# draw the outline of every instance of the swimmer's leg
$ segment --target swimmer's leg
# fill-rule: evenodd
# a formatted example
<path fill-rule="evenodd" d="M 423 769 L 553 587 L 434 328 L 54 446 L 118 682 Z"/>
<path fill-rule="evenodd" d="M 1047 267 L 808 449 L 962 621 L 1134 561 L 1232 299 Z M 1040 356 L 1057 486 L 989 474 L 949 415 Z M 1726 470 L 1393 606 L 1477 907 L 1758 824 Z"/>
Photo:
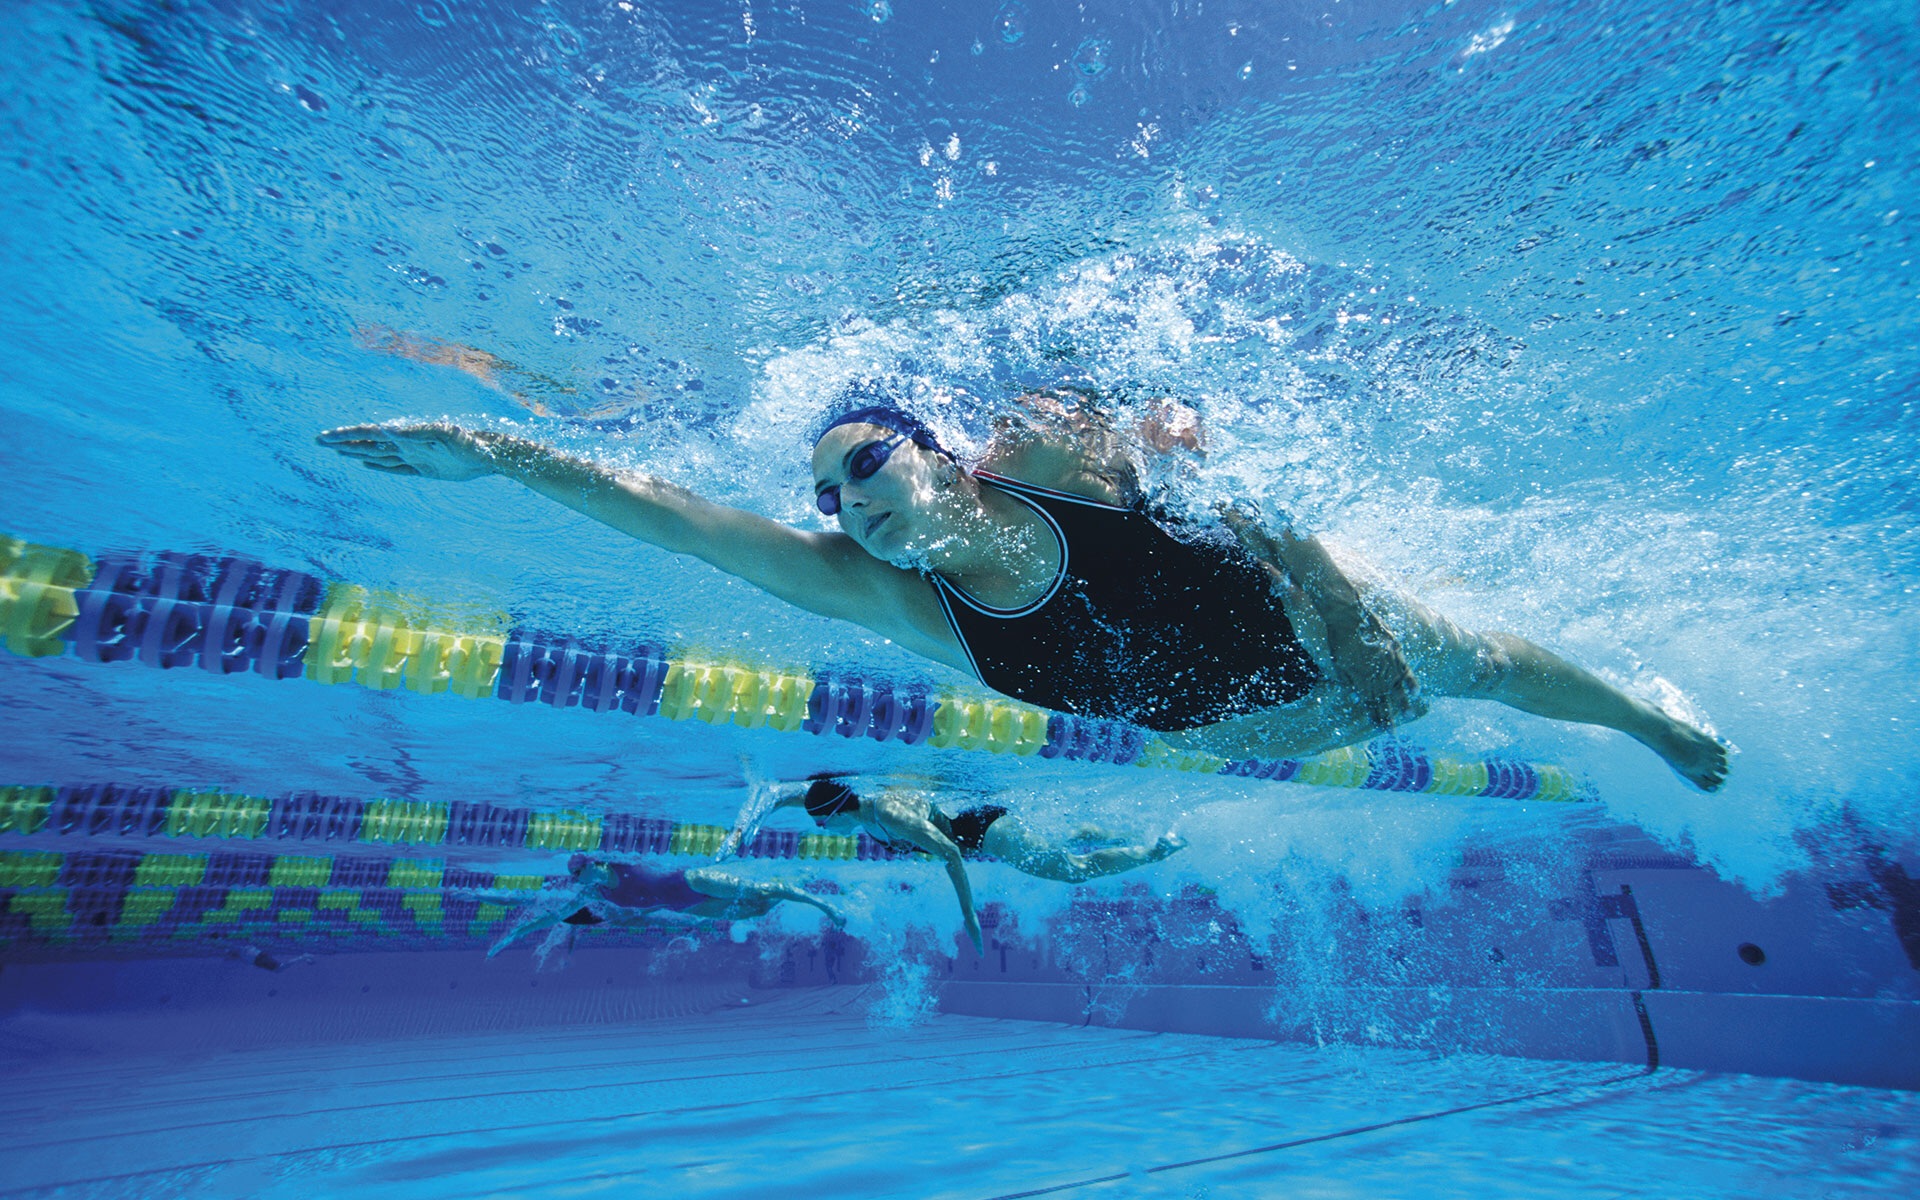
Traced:
<path fill-rule="evenodd" d="M 1368 598 L 1393 612 L 1389 618 L 1429 694 L 1495 701 L 1548 719 L 1603 726 L 1629 735 L 1662 757 L 1676 773 L 1707 792 L 1717 789 L 1725 780 L 1728 766 L 1726 747 L 1716 739 L 1531 642 L 1508 633 L 1472 633 L 1402 594 L 1377 594 Z"/>
<path fill-rule="evenodd" d="M 981 849 L 1018 870 L 1035 877 L 1069 883 L 1079 883 L 1141 867 L 1166 858 L 1185 846 L 1185 841 L 1170 832 L 1150 845 L 1127 845 L 1102 848 L 1079 854 L 1040 839 L 1015 816 L 1001 816 L 987 828 Z"/>
<path fill-rule="evenodd" d="M 551 955 L 557 950 L 563 951 L 563 959 L 571 955 L 574 947 L 574 936 L 577 928 L 563 923 L 554 926 L 536 947 L 534 952 L 537 965 L 544 970 Z"/>
<path fill-rule="evenodd" d="M 570 890 L 549 891 L 536 901 L 521 909 L 514 924 L 488 951 L 487 958 L 493 958 L 515 941 L 532 933 L 565 923 L 567 918 L 584 907 L 603 920 L 610 916 L 615 907 L 605 903 L 594 888 L 579 888 Z"/>
<path fill-rule="evenodd" d="M 522 920 L 514 926 L 491 946 L 486 955 L 489 959 L 496 956 L 514 942 L 532 933 L 559 925 L 564 921 L 564 915 L 543 912 Z"/>
<path fill-rule="evenodd" d="M 763 882 L 750 880 L 708 866 L 686 871 L 686 883 L 690 889 L 715 899 L 689 910 L 696 915 L 736 919 L 749 919 L 763 915 L 783 900 L 805 904 L 820 910 L 838 926 L 845 926 L 845 919 L 837 910 L 802 889 L 778 880 Z"/>

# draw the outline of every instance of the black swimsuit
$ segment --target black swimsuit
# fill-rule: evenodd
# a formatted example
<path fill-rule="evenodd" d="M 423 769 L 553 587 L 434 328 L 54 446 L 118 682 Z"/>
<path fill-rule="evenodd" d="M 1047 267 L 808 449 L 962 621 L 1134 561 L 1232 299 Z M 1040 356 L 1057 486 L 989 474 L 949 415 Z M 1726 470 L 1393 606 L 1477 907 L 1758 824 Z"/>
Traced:
<path fill-rule="evenodd" d="M 929 811 L 929 819 L 934 826 L 960 849 L 965 857 L 980 857 L 983 853 L 984 840 L 989 826 L 1009 812 L 1003 806 L 981 805 L 948 817 L 935 808 Z M 918 845 L 896 838 L 873 821 L 865 824 L 870 837 L 885 848 L 900 853 L 926 853 Z"/>
<path fill-rule="evenodd" d="M 982 682 L 1006 695 L 1070 714 L 1124 720 L 1161 732 L 1184 730 L 1299 700 L 1320 677 L 1310 657 L 1295 635 L 1266 570 L 1234 542 L 1179 540 L 1138 508 L 1121 508 L 981 472 L 975 478 L 1029 504 L 1055 532 L 1060 542 L 1061 572 L 1042 598 L 1015 610 L 986 605 L 937 574 L 930 576 L 953 630 Z"/>
<path fill-rule="evenodd" d="M 1007 814 L 1008 809 L 995 805 L 985 805 L 965 810 L 949 818 L 935 810 L 930 814 L 933 821 L 966 856 L 977 856 L 983 852 L 983 844 L 988 828 L 996 821 Z"/>

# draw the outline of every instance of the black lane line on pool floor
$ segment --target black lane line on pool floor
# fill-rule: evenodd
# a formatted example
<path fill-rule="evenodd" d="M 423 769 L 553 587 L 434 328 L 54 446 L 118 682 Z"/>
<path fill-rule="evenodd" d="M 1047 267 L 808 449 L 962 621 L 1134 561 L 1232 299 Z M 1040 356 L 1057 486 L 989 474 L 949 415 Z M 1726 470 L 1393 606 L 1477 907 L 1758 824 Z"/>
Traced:
<path fill-rule="evenodd" d="M 1122 1172 L 1035 1189 L 995 1195 L 986 1200 L 1017 1200 L 1069 1191 L 1085 1187 L 1127 1180 L 1138 1174 L 1154 1174 L 1266 1154 L 1317 1143 L 1333 1141 L 1363 1134 L 1526 1101 L 1582 1089 L 1605 1087 L 1647 1077 L 1653 1072 L 1649 1069 L 1588 1083 L 1564 1085 L 1539 1091 L 1434 1112 L 1415 1115 L 1233 1152 L 1144 1168 L 1138 1172 Z"/>
<path fill-rule="evenodd" d="M 1642 956 L 1648 979 L 1646 990 L 1661 989 L 1661 976 L 1648 934 L 1630 885 L 1622 884 L 1620 890 L 1621 906 L 1629 920 Z M 1657 1037 L 1649 1012 L 1643 1000 L 1643 990 L 1631 990 L 1631 999 L 1643 1036 L 1647 1052 L 1646 1069 L 1649 1073 L 1659 1069 L 1660 1055 Z"/>

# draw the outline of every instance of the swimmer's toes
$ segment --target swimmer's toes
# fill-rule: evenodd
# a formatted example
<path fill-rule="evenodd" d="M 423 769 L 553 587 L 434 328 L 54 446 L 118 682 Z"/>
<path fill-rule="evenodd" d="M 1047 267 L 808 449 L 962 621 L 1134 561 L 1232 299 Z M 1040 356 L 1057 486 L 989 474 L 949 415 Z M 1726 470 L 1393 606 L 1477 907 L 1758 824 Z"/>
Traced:
<path fill-rule="evenodd" d="M 1705 792 L 1716 792 L 1725 782 L 1729 769 L 1729 746 L 1721 740 L 1698 730 L 1684 727 L 1684 735 L 1668 760 L 1678 774 Z"/>

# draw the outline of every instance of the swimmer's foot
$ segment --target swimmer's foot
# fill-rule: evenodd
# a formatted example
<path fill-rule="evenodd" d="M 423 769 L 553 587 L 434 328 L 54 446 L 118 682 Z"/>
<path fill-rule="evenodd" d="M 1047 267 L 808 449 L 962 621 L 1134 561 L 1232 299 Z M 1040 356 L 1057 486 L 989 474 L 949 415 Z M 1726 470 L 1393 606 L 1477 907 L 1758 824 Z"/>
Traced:
<path fill-rule="evenodd" d="M 1187 840 L 1176 833 L 1170 831 L 1157 840 L 1150 849 L 1147 862 L 1161 861 L 1188 845 Z"/>
<path fill-rule="evenodd" d="M 1729 756 L 1727 744 L 1707 733 L 1670 717 L 1665 717 L 1663 727 L 1652 736 L 1641 740 L 1664 759 L 1677 774 L 1704 792 L 1714 792 L 1724 784 L 1729 770 Z"/>
<path fill-rule="evenodd" d="M 1083 823 L 1067 838 L 1071 843 L 1086 847 L 1125 847 L 1139 844 L 1140 836 L 1138 832 L 1115 831 L 1094 823 Z"/>

